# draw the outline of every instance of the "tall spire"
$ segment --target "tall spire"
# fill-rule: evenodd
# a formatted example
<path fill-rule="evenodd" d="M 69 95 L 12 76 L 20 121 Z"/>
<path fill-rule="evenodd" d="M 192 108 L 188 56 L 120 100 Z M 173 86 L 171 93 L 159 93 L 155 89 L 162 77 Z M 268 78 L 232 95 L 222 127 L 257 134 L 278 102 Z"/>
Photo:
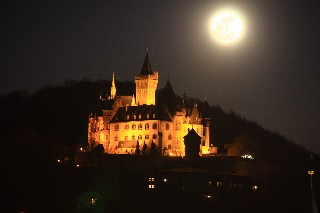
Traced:
<path fill-rule="evenodd" d="M 111 90 L 110 99 L 114 99 L 116 95 L 116 91 L 115 80 L 114 73 L 113 71 L 112 78 L 112 83 Z"/>
<path fill-rule="evenodd" d="M 153 71 L 152 71 L 150 62 L 148 54 L 148 48 L 147 50 L 144 62 L 142 68 L 140 72 L 141 75 L 144 75 L 153 74 Z"/>

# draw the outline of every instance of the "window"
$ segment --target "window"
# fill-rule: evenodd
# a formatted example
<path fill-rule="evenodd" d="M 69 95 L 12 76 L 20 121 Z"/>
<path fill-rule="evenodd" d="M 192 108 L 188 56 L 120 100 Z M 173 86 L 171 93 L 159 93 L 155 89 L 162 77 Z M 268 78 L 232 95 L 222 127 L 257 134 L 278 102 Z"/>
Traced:
<path fill-rule="evenodd" d="M 125 140 L 128 140 L 128 136 L 125 136 Z"/>
<path fill-rule="evenodd" d="M 147 115 L 147 119 L 151 118 L 150 117 L 148 113 Z"/>
<path fill-rule="evenodd" d="M 142 116 L 140 115 L 142 114 L 139 114 L 139 118 L 140 120 Z"/>
<path fill-rule="evenodd" d="M 149 130 L 149 124 L 146 124 L 145 127 L 146 130 Z"/>
<path fill-rule="evenodd" d="M 109 135 L 107 134 L 106 136 L 105 134 L 106 140 L 109 140 Z"/>
<path fill-rule="evenodd" d="M 157 129 L 157 124 L 155 123 L 153 123 L 153 129 Z"/>
<path fill-rule="evenodd" d="M 139 124 L 138 127 L 139 130 L 142 130 L 142 124 Z"/>
<path fill-rule="evenodd" d="M 168 149 L 171 149 L 172 148 L 170 143 L 168 146 Z"/>
<path fill-rule="evenodd" d="M 128 114 L 126 117 L 126 120 L 129 120 L 130 118 Z"/>
<path fill-rule="evenodd" d="M 149 139 L 149 135 L 145 135 L 145 139 Z"/>
<path fill-rule="evenodd" d="M 135 140 L 135 135 L 132 135 L 132 140 Z"/>
<path fill-rule="evenodd" d="M 115 131 L 119 131 L 119 125 L 115 125 Z"/>
<path fill-rule="evenodd" d="M 168 140 L 172 140 L 172 137 L 170 133 L 168 136 Z"/>
<path fill-rule="evenodd" d="M 141 140 L 142 138 L 142 136 L 140 134 L 138 137 L 138 140 Z"/>
<path fill-rule="evenodd" d="M 176 123 L 176 130 L 180 130 L 181 126 L 181 124 L 180 123 Z"/>
<path fill-rule="evenodd" d="M 134 119 L 136 119 L 136 115 L 134 115 Z"/>
<path fill-rule="evenodd" d="M 115 141 L 118 141 L 118 136 L 116 134 L 115 139 Z"/>
<path fill-rule="evenodd" d="M 134 123 L 132 126 L 132 130 L 135 130 L 136 129 L 136 125 Z"/>
<path fill-rule="evenodd" d="M 157 135 L 155 133 L 153 136 L 153 139 L 157 139 Z"/>
<path fill-rule="evenodd" d="M 108 122 L 107 126 L 107 130 L 111 129 L 110 128 L 110 124 Z"/>
<path fill-rule="evenodd" d="M 169 130 L 169 123 L 167 123 L 166 126 L 166 130 Z"/>
<path fill-rule="evenodd" d="M 127 125 L 129 124 L 125 125 L 125 130 L 128 130 L 129 129 L 129 125 Z"/>
<path fill-rule="evenodd" d="M 156 115 L 154 113 L 153 116 L 154 120 L 156 117 Z"/>

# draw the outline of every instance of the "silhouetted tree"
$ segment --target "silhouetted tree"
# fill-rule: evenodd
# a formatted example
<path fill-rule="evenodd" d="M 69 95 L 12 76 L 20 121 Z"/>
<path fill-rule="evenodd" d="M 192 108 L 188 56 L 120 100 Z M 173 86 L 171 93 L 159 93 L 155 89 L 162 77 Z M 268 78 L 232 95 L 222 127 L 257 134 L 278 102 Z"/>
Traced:
<path fill-rule="evenodd" d="M 140 150 L 139 141 L 137 141 L 135 152 L 135 155 L 140 155 Z"/>

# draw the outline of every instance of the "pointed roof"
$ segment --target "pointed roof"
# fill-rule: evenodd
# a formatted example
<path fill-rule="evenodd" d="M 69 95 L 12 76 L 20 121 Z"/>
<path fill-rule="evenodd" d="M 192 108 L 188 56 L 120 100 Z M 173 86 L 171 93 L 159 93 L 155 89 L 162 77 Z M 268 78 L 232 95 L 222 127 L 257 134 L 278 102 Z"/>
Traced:
<path fill-rule="evenodd" d="M 144 75 L 153 74 L 153 71 L 152 71 L 150 62 L 148 54 L 148 48 L 147 50 L 144 62 L 142 68 L 140 72 L 141 75 Z"/>

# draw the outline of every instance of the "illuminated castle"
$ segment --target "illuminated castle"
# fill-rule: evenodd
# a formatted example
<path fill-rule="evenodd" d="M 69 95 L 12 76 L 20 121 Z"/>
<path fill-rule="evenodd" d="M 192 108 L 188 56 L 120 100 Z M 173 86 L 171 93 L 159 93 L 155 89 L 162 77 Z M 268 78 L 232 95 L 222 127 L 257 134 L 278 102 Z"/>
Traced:
<path fill-rule="evenodd" d="M 157 150 L 160 155 L 167 156 L 185 156 L 186 151 L 185 149 L 184 138 L 192 129 L 201 137 L 200 154 L 208 154 L 213 152 L 210 146 L 209 130 L 210 118 L 201 118 L 196 102 L 191 110 L 185 107 L 185 100 L 179 101 L 173 90 L 169 80 L 167 81 L 166 85 L 156 97 L 156 93 L 158 82 L 158 72 L 152 70 L 147 50 L 143 65 L 139 74 L 135 76 L 136 95 L 128 96 L 117 96 L 116 91 L 115 78 L 113 72 L 110 95 L 105 99 L 100 96 L 100 100 L 96 112 L 89 117 L 88 130 L 88 141 L 89 149 L 92 150 L 101 143 L 106 153 L 113 154 L 149 154 L 152 149 Z"/>

